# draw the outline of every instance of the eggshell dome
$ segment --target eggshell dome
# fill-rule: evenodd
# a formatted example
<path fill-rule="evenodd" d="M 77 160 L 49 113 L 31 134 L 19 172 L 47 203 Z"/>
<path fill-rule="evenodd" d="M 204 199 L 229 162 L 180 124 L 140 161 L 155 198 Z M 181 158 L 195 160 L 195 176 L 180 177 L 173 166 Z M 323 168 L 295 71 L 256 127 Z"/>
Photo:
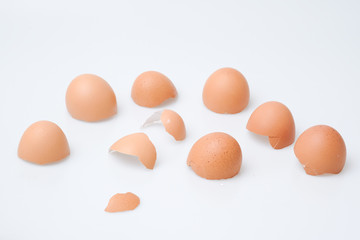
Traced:
<path fill-rule="evenodd" d="M 192 147 L 188 156 L 187 163 L 193 170 L 198 176 L 208 179 L 223 179 L 230 178 L 238 174 L 240 170 L 242 161 L 242 154 L 240 146 L 236 140 L 231 136 L 225 133 L 219 132 L 214 132 L 206 135 L 199 139 Z"/>
<path fill-rule="evenodd" d="M 158 72 L 154 71 L 148 71 L 143 73 L 138 76 L 133 84 L 131 92 L 131 96 L 135 103 L 141 106 L 146 107 L 155 107 L 159 105 L 168 99 L 177 97 L 177 93 L 176 89 L 171 81 L 164 75 Z"/>
<path fill-rule="evenodd" d="M 18 156 L 22 159 L 33 163 L 40 164 L 46 164 L 58 161 L 66 157 L 70 154 L 70 151 L 67 139 L 62 130 L 55 123 L 48 121 L 39 121 L 34 123 L 26 129 L 20 141 L 18 148 Z"/>
<path fill-rule="evenodd" d="M 307 174 L 312 175 L 320 175 L 326 173 L 338 174 L 343 168 L 345 164 L 346 158 L 346 148 L 345 143 L 343 139 L 339 133 L 333 128 L 329 126 L 325 125 L 318 125 L 310 128 L 305 131 L 300 135 L 295 144 L 294 149 L 295 154 L 298 159 L 303 166 Z"/>
<path fill-rule="evenodd" d="M 250 93 L 249 92 L 249 87 L 246 79 L 240 72 L 235 69 L 231 68 L 221 68 L 213 73 L 208 79 L 205 84 L 202 95 L 203 101 L 206 107 L 212 111 L 218 113 L 227 113 L 232 114 L 241 112 L 248 105 Z"/>
<path fill-rule="evenodd" d="M 93 74 L 84 74 L 77 77 L 72 81 L 68 87 L 66 94 L 66 105 L 68 110 L 72 117 L 76 118 L 76 119 L 85 121 L 92 122 L 103 120 L 109 118 L 117 113 L 117 104 L 115 95 L 112 88 L 105 80 L 100 77 Z"/>
<path fill-rule="evenodd" d="M 257 134 L 261 135 L 268 136 L 271 146 L 275 149 L 280 149 L 290 145 L 294 142 L 295 136 L 295 125 L 293 117 L 289 109 L 283 104 L 279 102 L 271 101 L 263 104 L 254 110 L 249 119 L 246 128 L 250 131 Z"/>

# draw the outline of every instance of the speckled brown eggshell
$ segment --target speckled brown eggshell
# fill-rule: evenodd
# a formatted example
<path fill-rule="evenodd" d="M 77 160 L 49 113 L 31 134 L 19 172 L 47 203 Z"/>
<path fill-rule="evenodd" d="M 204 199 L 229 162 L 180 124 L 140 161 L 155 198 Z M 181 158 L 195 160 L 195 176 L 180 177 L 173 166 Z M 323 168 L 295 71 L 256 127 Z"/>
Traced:
<path fill-rule="evenodd" d="M 193 170 L 196 174 L 203 178 L 210 179 L 225 179 L 233 177 L 238 174 L 240 170 L 242 161 L 242 154 L 240 146 L 236 140 L 231 136 L 225 133 L 219 132 L 214 132 L 206 135 L 199 139 L 192 147 L 190 151 L 188 156 L 187 163 Z"/>
<path fill-rule="evenodd" d="M 307 174 L 312 175 L 319 175 L 327 173 L 333 174 L 337 174 L 341 172 L 345 164 L 346 158 L 346 148 L 345 143 L 341 135 L 332 127 L 325 125 L 319 125 L 309 128 L 300 135 L 295 144 L 294 149 L 295 154 L 299 161 L 303 166 Z"/>
<path fill-rule="evenodd" d="M 167 77 L 161 73 L 154 71 L 148 71 L 143 73 L 138 76 L 133 84 L 131 92 L 131 96 L 134 102 L 139 105 L 144 107 L 148 107 L 150 108 L 158 106 L 166 100 L 171 98 L 175 98 L 177 96 L 177 92 L 175 87 L 168 77 Z"/>

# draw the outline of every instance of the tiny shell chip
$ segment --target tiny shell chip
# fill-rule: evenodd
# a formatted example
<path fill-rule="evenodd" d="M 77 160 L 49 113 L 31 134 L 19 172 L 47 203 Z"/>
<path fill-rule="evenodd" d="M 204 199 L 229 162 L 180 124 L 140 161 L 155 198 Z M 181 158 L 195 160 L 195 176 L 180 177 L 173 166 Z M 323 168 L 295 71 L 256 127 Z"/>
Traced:
<path fill-rule="evenodd" d="M 185 139 L 186 135 L 186 130 L 185 125 L 183 120 L 179 114 L 171 110 L 166 109 L 166 110 L 161 111 L 159 112 L 155 112 L 153 115 L 149 117 L 143 125 L 143 127 L 146 127 L 152 124 L 156 123 L 161 122 L 165 128 L 166 131 L 175 138 L 176 141 L 180 141 Z"/>
<path fill-rule="evenodd" d="M 295 144 L 294 149 L 295 154 L 299 161 L 303 166 L 307 174 L 312 175 L 319 175 L 327 173 L 333 174 L 337 174 L 341 172 L 345 164 L 346 156 L 346 147 L 343 139 L 339 133 L 332 127 L 325 125 L 319 125 L 309 128 L 300 135 Z"/>
<path fill-rule="evenodd" d="M 208 179 L 225 179 L 233 177 L 238 174 L 240 170 L 242 161 L 242 154 L 240 146 L 236 140 L 231 136 L 225 133 L 219 132 L 214 132 L 206 135 L 199 139 L 192 147 L 188 156 L 187 163 L 193 170 L 198 176 Z"/>
<path fill-rule="evenodd" d="M 155 164 L 156 158 L 156 150 L 153 144 L 145 133 L 135 133 L 126 136 L 120 139 L 111 146 L 110 150 L 119 152 L 125 154 L 137 156 L 138 158 L 145 167 L 149 169 L 153 169 Z"/>
<path fill-rule="evenodd" d="M 130 192 L 126 192 L 128 193 L 122 194 L 118 193 L 111 197 L 107 206 L 105 210 L 107 212 L 111 212 L 111 213 L 115 212 L 119 212 L 133 210 L 140 204 L 140 200 L 138 196 Z"/>
<path fill-rule="evenodd" d="M 134 82 L 132 87 L 131 96 L 135 103 L 141 106 L 150 108 L 158 106 L 166 100 L 171 98 L 175 98 L 177 95 L 176 89 L 171 81 L 164 75 L 158 72 L 154 71 L 148 71 L 139 75 Z"/>
<path fill-rule="evenodd" d="M 98 76 L 93 74 L 83 74 L 73 79 L 68 88 L 66 94 L 66 105 L 69 112 L 73 118 L 89 122 L 93 122 L 103 120 L 109 118 L 117 113 L 117 106 L 116 97 L 111 87 L 105 80 Z"/>
<path fill-rule="evenodd" d="M 233 114 L 241 112 L 248 105 L 250 93 L 249 92 L 249 87 L 246 79 L 240 72 L 235 69 L 231 68 L 221 68 L 213 73 L 208 79 L 205 84 L 202 95 L 203 101 L 206 107 L 210 110 L 217 113 L 224 113 Z"/>
<path fill-rule="evenodd" d="M 58 161 L 67 157 L 70 153 L 68 142 L 66 137 L 63 132 L 55 123 L 48 121 L 38 121 L 29 126 L 24 133 L 20 141 L 18 148 L 18 156 L 22 159 L 34 163 L 43 165 Z"/>
<path fill-rule="evenodd" d="M 271 101 L 263 104 L 258 107 L 251 115 L 248 121 L 246 128 L 250 131 L 257 134 L 267 136 L 269 137 L 269 141 L 271 145 L 274 149 L 280 149 L 286 147 L 290 145 L 294 142 L 295 136 L 295 125 L 293 117 L 289 109 L 283 104 L 279 102 Z"/>

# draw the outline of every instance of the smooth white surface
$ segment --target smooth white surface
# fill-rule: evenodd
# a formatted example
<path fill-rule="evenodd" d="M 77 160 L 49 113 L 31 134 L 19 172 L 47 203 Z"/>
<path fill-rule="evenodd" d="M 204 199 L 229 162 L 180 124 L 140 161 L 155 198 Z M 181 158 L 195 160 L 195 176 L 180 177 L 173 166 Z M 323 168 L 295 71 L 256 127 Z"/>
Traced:
<path fill-rule="evenodd" d="M 360 1 L 218 1 L 143 1 L 2 1 L 0 5 L 0 210 L 0 239 L 62 239 L 325 239 L 359 239 L 360 189 L 359 137 L 360 131 L 359 100 L 360 58 Z M 338 129 L 347 144 L 348 156 L 344 170 L 338 175 L 313 177 L 306 175 L 293 153 L 293 145 L 282 150 L 273 150 L 265 138 L 257 136 L 244 129 L 252 110 L 267 100 L 281 101 L 289 107 L 295 117 L 297 136 L 311 125 L 326 124 Z M 202 136 L 213 131 L 223 131 L 235 137 L 241 145 L 243 153 L 243 164 L 240 174 L 232 179 L 221 181 L 208 181 L 196 176 L 186 164 L 187 155 L 193 143 Z M 71 118 L 66 109 L 64 99 L 67 86 L 73 78 L 82 73 L 96 73 L 109 82 L 117 96 L 119 113 L 114 118 L 98 123 L 86 123 Z M 217 69 L 226 66 L 235 67 L 248 78 L 251 92 L 250 104 L 243 112 L 233 115 L 218 115 L 203 107 L 201 95 L 203 86 L 208 76 Z M 24 130 L 32 123 L 43 119 L 53 121 L 63 129 L 70 143 L 71 155 L 64 161 L 50 166 L 37 166 L 17 158 L 17 145 Z M 155 109 L 140 108 L 130 98 L 131 85 L 136 76 L 147 70 L 157 70 L 168 76 L 174 83 L 180 95 L 176 101 Z M 139 163 L 108 152 L 109 146 L 122 136 L 142 130 L 146 132 L 157 148 L 158 158 L 154 170 L 148 170 Z M 166 107 L 177 111 L 184 119 L 189 134 L 184 142 L 177 142 L 159 125 L 139 130 L 141 125 L 153 113 Z M 141 197 L 141 204 L 135 211 L 112 214 L 103 211 L 113 193 L 132 191 Z"/>

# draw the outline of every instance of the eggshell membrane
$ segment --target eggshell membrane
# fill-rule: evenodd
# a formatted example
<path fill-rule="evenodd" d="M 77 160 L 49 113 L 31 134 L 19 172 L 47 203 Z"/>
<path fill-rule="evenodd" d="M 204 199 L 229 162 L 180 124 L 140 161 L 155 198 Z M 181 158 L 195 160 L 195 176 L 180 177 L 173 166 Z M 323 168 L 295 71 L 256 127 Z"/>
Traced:
<path fill-rule="evenodd" d="M 240 170 L 242 161 L 242 154 L 240 146 L 236 140 L 231 136 L 225 133 L 219 132 L 215 132 L 206 135 L 199 139 L 192 147 L 188 155 L 187 164 L 192 168 L 195 173 L 201 177 L 208 179 L 225 179 L 233 177 L 238 174 Z"/>
<path fill-rule="evenodd" d="M 203 101 L 206 107 L 212 111 L 218 113 L 226 113 L 233 114 L 241 112 L 248 105 L 250 93 L 249 92 L 249 87 L 246 79 L 240 72 L 235 69 L 231 68 L 221 68 L 213 73 L 208 79 L 205 84 L 203 91 Z"/>
<path fill-rule="evenodd" d="M 83 74 L 73 79 L 68 88 L 66 94 L 66 105 L 68 110 L 72 117 L 76 119 L 85 121 L 89 122 L 93 122 L 103 120 L 109 118 L 117 113 L 117 106 L 116 97 L 112 88 L 105 80 L 98 76 L 93 74 Z"/>
<path fill-rule="evenodd" d="M 303 166 L 307 174 L 312 175 L 319 175 L 327 173 L 333 174 L 337 174 L 341 172 L 345 164 L 346 158 L 346 148 L 344 140 L 338 132 L 332 127 L 325 125 L 319 125 L 309 128 L 300 135 L 295 144 L 294 149 L 295 154 L 299 161 Z"/>
<path fill-rule="evenodd" d="M 258 107 L 251 115 L 248 121 L 246 128 L 250 131 L 257 134 L 267 136 L 269 137 L 269 141 L 271 145 L 274 149 L 280 149 L 286 147 L 290 145 L 294 142 L 295 136 L 295 125 L 293 117 L 289 109 L 283 104 L 279 102 L 271 101 L 263 104 Z"/>
<path fill-rule="evenodd" d="M 164 75 L 158 72 L 154 71 L 148 71 L 139 75 L 134 82 L 132 87 L 131 96 L 135 103 L 141 106 L 148 107 L 155 107 L 159 105 L 168 99 L 177 97 L 177 92 L 175 87 L 171 81 Z"/>
<path fill-rule="evenodd" d="M 149 169 L 153 169 L 155 164 L 156 158 L 156 150 L 153 144 L 145 133 L 135 133 L 126 136 L 120 139 L 111 146 L 110 150 L 130 155 L 137 156 L 138 158 L 145 167 Z"/>
<path fill-rule="evenodd" d="M 56 162 L 67 157 L 70 153 L 68 142 L 66 137 L 62 130 L 55 123 L 48 121 L 38 121 L 29 126 L 23 134 L 18 147 L 18 156 L 22 159 L 34 163 L 43 165 L 51 163 Z"/>
<path fill-rule="evenodd" d="M 119 212 L 133 210 L 140 204 L 140 200 L 138 196 L 130 192 L 126 192 L 128 193 L 122 194 L 118 193 L 111 197 L 107 206 L 105 210 L 107 212 L 111 212 L 111 213 L 115 212 Z"/>
<path fill-rule="evenodd" d="M 161 117 L 161 121 L 164 126 L 166 131 L 175 138 L 176 141 L 180 141 L 185 139 L 186 135 L 186 131 L 184 122 L 180 115 L 174 111 L 170 110 L 167 109 L 162 112 Z"/>

